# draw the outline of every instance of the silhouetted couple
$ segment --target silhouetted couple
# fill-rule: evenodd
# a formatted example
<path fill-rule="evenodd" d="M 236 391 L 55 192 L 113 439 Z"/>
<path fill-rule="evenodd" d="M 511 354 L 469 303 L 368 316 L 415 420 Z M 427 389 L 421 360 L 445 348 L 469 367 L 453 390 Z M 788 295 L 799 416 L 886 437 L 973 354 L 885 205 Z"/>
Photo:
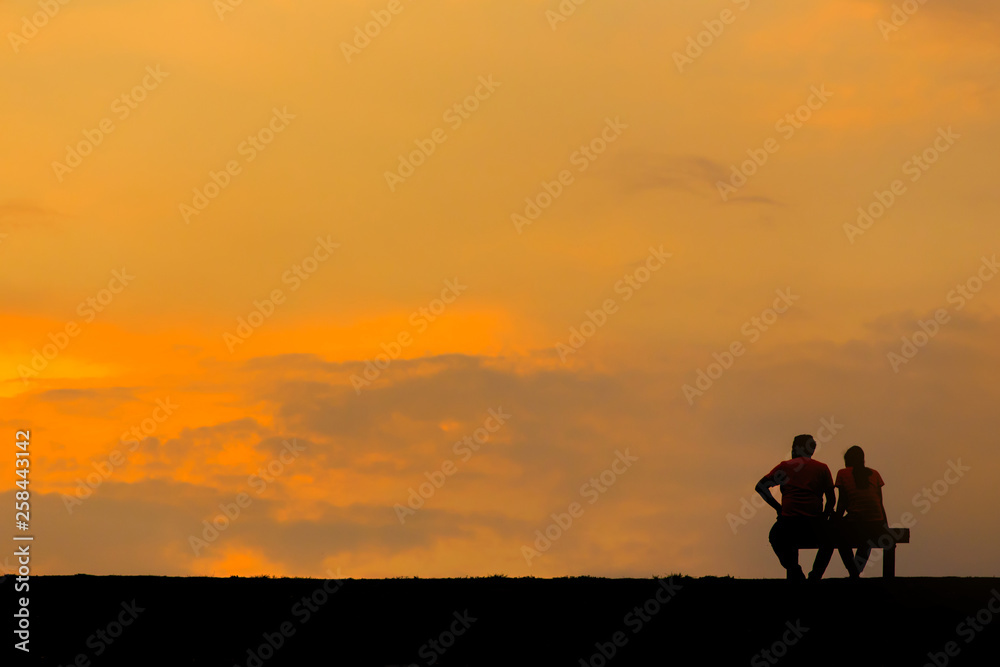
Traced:
<path fill-rule="evenodd" d="M 817 444 L 811 435 L 799 435 L 794 438 L 790 460 L 782 461 L 757 483 L 756 490 L 777 512 L 777 519 L 769 534 L 769 540 L 782 566 L 786 568 L 789 579 L 802 580 L 807 579 L 798 563 L 797 544 L 815 544 L 819 546 L 809 580 L 821 579 L 831 559 L 836 537 L 852 538 L 867 534 L 885 524 L 886 517 L 882 495 L 883 480 L 877 471 L 865 466 L 863 449 L 854 445 L 844 455 L 845 467 L 838 472 L 835 484 L 827 465 L 812 459 Z M 859 578 L 868 560 L 872 546 L 863 546 L 854 554 L 850 548 L 838 548 L 840 555 L 852 579 Z M 782 498 L 780 505 L 769 490 L 779 485 Z M 834 510 L 834 488 L 839 489 L 839 497 Z"/>

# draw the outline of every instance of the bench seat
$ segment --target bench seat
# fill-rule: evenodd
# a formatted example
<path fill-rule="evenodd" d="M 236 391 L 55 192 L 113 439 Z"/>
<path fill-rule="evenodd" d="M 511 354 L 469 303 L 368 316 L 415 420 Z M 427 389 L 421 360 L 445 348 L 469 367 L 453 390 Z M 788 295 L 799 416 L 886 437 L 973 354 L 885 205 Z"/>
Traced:
<path fill-rule="evenodd" d="M 854 549 L 869 545 L 874 549 L 881 548 L 883 557 L 883 578 L 891 578 L 895 577 L 895 553 L 897 544 L 910 543 L 910 529 L 852 524 L 846 521 L 829 523 L 821 536 L 809 537 L 804 536 L 794 542 L 796 549 L 818 549 L 823 546 L 838 548 L 844 547 Z"/>

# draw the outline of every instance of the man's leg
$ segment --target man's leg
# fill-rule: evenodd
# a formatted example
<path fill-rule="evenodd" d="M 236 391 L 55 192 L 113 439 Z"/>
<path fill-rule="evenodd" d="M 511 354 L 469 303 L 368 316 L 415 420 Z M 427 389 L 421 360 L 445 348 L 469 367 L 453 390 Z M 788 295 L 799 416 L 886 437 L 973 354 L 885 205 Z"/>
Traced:
<path fill-rule="evenodd" d="M 822 578 L 831 560 L 834 550 L 833 546 L 824 546 L 817 550 L 812 570 L 809 574 L 809 579 L 814 580 L 818 580 Z"/>
<path fill-rule="evenodd" d="M 829 564 L 833 554 L 834 548 L 832 545 L 831 525 L 826 521 L 821 519 L 812 522 L 812 529 L 820 546 L 817 551 L 812 570 L 809 575 L 809 580 L 818 580 L 822 578 Z"/>
<path fill-rule="evenodd" d="M 772 527 L 769 534 L 769 541 L 781 565 L 787 570 L 789 579 L 805 579 L 804 573 L 798 563 L 798 551 L 792 540 L 794 535 L 793 526 L 789 525 L 789 522 L 778 519 Z"/>

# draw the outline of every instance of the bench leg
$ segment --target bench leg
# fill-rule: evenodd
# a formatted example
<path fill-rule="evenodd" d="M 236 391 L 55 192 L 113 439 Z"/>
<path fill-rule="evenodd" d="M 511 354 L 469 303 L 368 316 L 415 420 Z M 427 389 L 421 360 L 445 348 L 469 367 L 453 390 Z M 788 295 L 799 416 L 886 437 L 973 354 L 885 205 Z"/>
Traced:
<path fill-rule="evenodd" d="M 883 578 L 895 578 L 895 567 L 896 545 L 892 543 L 892 545 L 883 549 L 883 555 L 884 559 L 883 568 Z"/>

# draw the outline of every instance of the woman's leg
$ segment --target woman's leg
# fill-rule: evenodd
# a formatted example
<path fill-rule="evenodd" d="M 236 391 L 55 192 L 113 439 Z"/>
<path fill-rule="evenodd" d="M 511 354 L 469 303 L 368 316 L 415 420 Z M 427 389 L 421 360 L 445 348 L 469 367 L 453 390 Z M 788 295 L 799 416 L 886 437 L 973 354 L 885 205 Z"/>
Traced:
<path fill-rule="evenodd" d="M 854 556 L 851 549 L 846 547 L 839 547 L 838 552 L 844 565 L 848 572 L 851 578 L 855 578 L 859 576 L 856 566 Z"/>
<path fill-rule="evenodd" d="M 871 549 L 871 545 L 865 545 L 865 546 L 858 548 L 854 560 L 857 571 L 860 574 L 865 568 L 870 555 Z"/>

